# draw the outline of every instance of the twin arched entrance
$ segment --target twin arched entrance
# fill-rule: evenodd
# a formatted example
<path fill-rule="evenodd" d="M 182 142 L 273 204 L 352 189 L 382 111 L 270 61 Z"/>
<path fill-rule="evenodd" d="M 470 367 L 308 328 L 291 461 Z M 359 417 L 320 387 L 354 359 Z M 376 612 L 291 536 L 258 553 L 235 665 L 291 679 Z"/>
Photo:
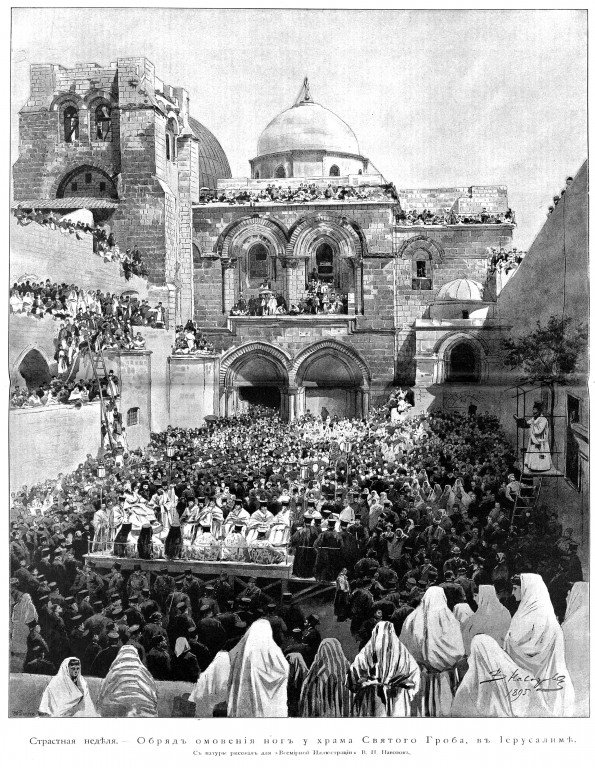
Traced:
<path fill-rule="evenodd" d="M 310 412 L 315 416 L 362 417 L 368 413 L 370 376 L 367 365 L 355 350 L 340 342 L 326 341 L 310 345 L 292 358 L 283 350 L 267 343 L 249 343 L 228 352 L 221 360 L 221 413 L 230 416 L 245 413 L 252 404 L 278 409 L 281 419 L 292 420 Z"/>

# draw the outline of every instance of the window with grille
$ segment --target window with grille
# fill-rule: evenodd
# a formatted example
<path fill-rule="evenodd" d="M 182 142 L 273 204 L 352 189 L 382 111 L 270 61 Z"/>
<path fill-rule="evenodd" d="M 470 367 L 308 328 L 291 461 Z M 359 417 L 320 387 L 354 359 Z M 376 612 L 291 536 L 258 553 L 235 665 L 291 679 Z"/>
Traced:
<path fill-rule="evenodd" d="M 79 117 L 77 108 L 73 106 L 69 106 L 64 110 L 63 117 L 64 137 L 64 141 L 68 143 L 78 140 L 79 136 Z"/>
<path fill-rule="evenodd" d="M 432 290 L 431 267 L 431 262 L 428 257 L 428 254 L 424 251 L 418 251 L 414 256 L 413 260 L 414 274 L 412 281 L 412 290 Z"/>
<path fill-rule="evenodd" d="M 96 131 L 96 139 L 102 141 L 111 141 L 112 137 L 112 129 L 111 108 L 106 104 L 101 104 L 95 109 Z"/>
<path fill-rule="evenodd" d="M 135 426 L 139 424 L 140 408 L 132 408 L 127 411 L 127 427 Z"/>

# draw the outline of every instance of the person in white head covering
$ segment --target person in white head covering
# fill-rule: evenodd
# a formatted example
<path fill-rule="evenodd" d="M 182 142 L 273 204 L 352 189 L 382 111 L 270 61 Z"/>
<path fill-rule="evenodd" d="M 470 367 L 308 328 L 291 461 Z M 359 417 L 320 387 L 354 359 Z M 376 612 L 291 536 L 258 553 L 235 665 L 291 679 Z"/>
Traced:
<path fill-rule="evenodd" d="M 562 629 L 565 645 L 565 658 L 568 671 L 574 687 L 575 697 L 574 716 L 584 717 L 589 715 L 590 669 L 589 664 L 590 642 L 589 627 L 589 584 L 585 582 L 575 582 L 572 587 L 567 600 L 567 607 Z"/>
<path fill-rule="evenodd" d="M 498 599 L 494 586 L 481 584 L 479 588 L 477 600 L 478 607 L 476 612 L 470 616 L 463 622 L 461 626 L 466 655 L 470 654 L 471 643 L 474 636 L 481 633 L 489 635 L 502 647 L 511 622 L 510 612 Z"/>
<path fill-rule="evenodd" d="M 380 621 L 374 628 L 369 641 L 360 652 L 352 664 L 347 677 L 347 685 L 353 695 L 351 715 L 361 717 L 402 717 L 411 716 L 413 700 L 419 689 L 420 683 L 420 670 L 413 657 L 397 637 L 392 622 Z"/>
<path fill-rule="evenodd" d="M 88 689 L 87 683 L 81 675 L 81 661 L 75 657 L 68 657 L 63 660 L 57 673 L 50 681 L 43 693 L 39 707 L 39 715 L 49 717 L 98 717 Z"/>
<path fill-rule="evenodd" d="M 120 649 L 101 685 L 97 705 L 101 717 L 157 717 L 157 688 L 153 677 L 141 661 L 137 650 L 133 645 L 125 644 Z"/>
<path fill-rule="evenodd" d="M 273 640 L 271 624 L 267 620 L 261 619 L 253 623 L 236 648 L 231 666 L 227 717 L 288 717 L 287 692 L 289 665 L 280 648 Z"/>
<path fill-rule="evenodd" d="M 406 618 L 399 638 L 418 664 L 421 672 L 421 684 L 420 691 L 413 703 L 413 714 L 418 716 L 441 717 L 449 715 L 453 699 L 459 680 L 457 665 L 463 660 L 465 654 L 459 621 L 455 617 L 448 607 L 444 590 L 440 587 L 430 587 L 425 593 L 419 606 Z"/>
<path fill-rule="evenodd" d="M 453 614 L 462 626 L 465 621 L 474 615 L 473 610 L 468 603 L 459 603 L 454 606 Z"/>
<path fill-rule="evenodd" d="M 574 689 L 566 666 L 564 648 L 564 638 L 562 630 L 556 618 L 547 588 L 540 575 L 529 573 L 513 578 L 513 594 L 520 602 L 504 641 L 504 649 L 518 666 L 527 671 L 533 678 L 542 697 L 532 696 L 530 712 L 531 716 L 552 717 L 572 716 L 574 705 Z"/>
<path fill-rule="evenodd" d="M 455 695 L 450 713 L 450 717 L 523 717 L 532 715 L 530 710 L 533 695 L 532 686 L 519 685 L 514 680 L 519 676 L 523 678 L 527 675 L 502 649 L 494 638 L 486 634 L 478 634 L 470 641 L 469 668 Z"/>
<path fill-rule="evenodd" d="M 351 695 L 346 685 L 346 681 L 349 670 L 349 663 L 344 654 L 340 642 L 335 638 L 326 638 L 321 641 L 302 688 L 300 702 L 300 717 L 346 717 L 350 715 Z"/>
<path fill-rule="evenodd" d="M 29 633 L 29 628 L 28 623 L 38 619 L 38 615 L 34 605 L 28 592 L 21 593 L 18 600 L 13 606 L 11 620 L 11 625 L 10 648 L 12 653 L 20 656 L 24 659 L 27 648 L 27 637 Z"/>
<path fill-rule="evenodd" d="M 229 652 L 219 651 L 207 668 L 199 677 L 188 699 L 196 704 L 195 717 L 201 718 L 212 717 L 215 707 L 224 705 L 227 701 L 228 695 L 230 671 L 231 667 Z"/>

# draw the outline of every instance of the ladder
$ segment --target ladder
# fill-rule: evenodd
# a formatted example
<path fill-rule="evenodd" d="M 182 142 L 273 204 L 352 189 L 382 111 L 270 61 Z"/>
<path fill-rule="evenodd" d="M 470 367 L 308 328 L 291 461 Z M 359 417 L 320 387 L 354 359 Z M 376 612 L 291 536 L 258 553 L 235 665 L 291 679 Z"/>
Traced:
<path fill-rule="evenodd" d="M 99 333 L 94 341 L 96 349 L 92 349 L 92 344 L 90 338 L 88 341 L 88 351 L 93 374 L 98 390 L 100 402 L 101 424 L 105 426 L 111 450 L 113 450 L 115 446 L 109 424 L 104 396 L 102 391 L 101 378 L 107 379 L 107 369 L 102 347 L 103 334 Z"/>
<path fill-rule="evenodd" d="M 511 521 L 511 526 L 515 525 L 517 519 L 525 515 L 527 511 L 534 511 L 540 496 L 543 477 L 527 473 L 523 470 L 520 477 L 520 493 L 516 496 Z"/>

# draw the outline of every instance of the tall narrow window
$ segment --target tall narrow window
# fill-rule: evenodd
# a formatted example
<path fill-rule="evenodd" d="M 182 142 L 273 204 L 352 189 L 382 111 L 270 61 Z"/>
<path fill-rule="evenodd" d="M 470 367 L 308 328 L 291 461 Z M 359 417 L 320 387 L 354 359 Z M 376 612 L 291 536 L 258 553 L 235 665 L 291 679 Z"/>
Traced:
<path fill-rule="evenodd" d="M 248 276 L 250 280 L 258 280 L 268 277 L 268 249 L 261 243 L 257 243 L 251 247 L 248 256 Z"/>
<path fill-rule="evenodd" d="M 96 127 L 96 139 L 102 141 L 112 141 L 112 131 L 111 108 L 106 104 L 101 104 L 95 109 Z"/>
<path fill-rule="evenodd" d="M 428 253 L 424 250 L 419 250 L 413 255 L 412 264 L 413 269 L 412 290 L 432 290 L 431 265 L 431 261 Z"/>
<path fill-rule="evenodd" d="M 127 426 L 129 427 L 134 426 L 139 424 L 139 418 L 140 410 L 137 406 L 136 408 L 132 408 L 128 409 L 127 414 Z"/>
<path fill-rule="evenodd" d="M 63 115 L 64 129 L 64 141 L 68 143 L 78 140 L 79 136 L 79 119 L 78 110 L 73 106 L 68 106 L 64 111 Z"/>
<path fill-rule="evenodd" d="M 334 283 L 334 255 L 332 247 L 324 242 L 316 249 L 316 267 L 319 279 L 323 282 L 330 283 Z"/>
<path fill-rule="evenodd" d="M 336 165 L 332 165 L 329 172 L 330 176 L 334 176 L 336 177 L 340 176 L 340 170 L 338 166 Z"/>
<path fill-rule="evenodd" d="M 172 162 L 176 160 L 177 156 L 177 147 L 176 142 L 177 126 L 175 121 L 170 117 L 167 122 L 166 131 L 166 158 Z"/>

